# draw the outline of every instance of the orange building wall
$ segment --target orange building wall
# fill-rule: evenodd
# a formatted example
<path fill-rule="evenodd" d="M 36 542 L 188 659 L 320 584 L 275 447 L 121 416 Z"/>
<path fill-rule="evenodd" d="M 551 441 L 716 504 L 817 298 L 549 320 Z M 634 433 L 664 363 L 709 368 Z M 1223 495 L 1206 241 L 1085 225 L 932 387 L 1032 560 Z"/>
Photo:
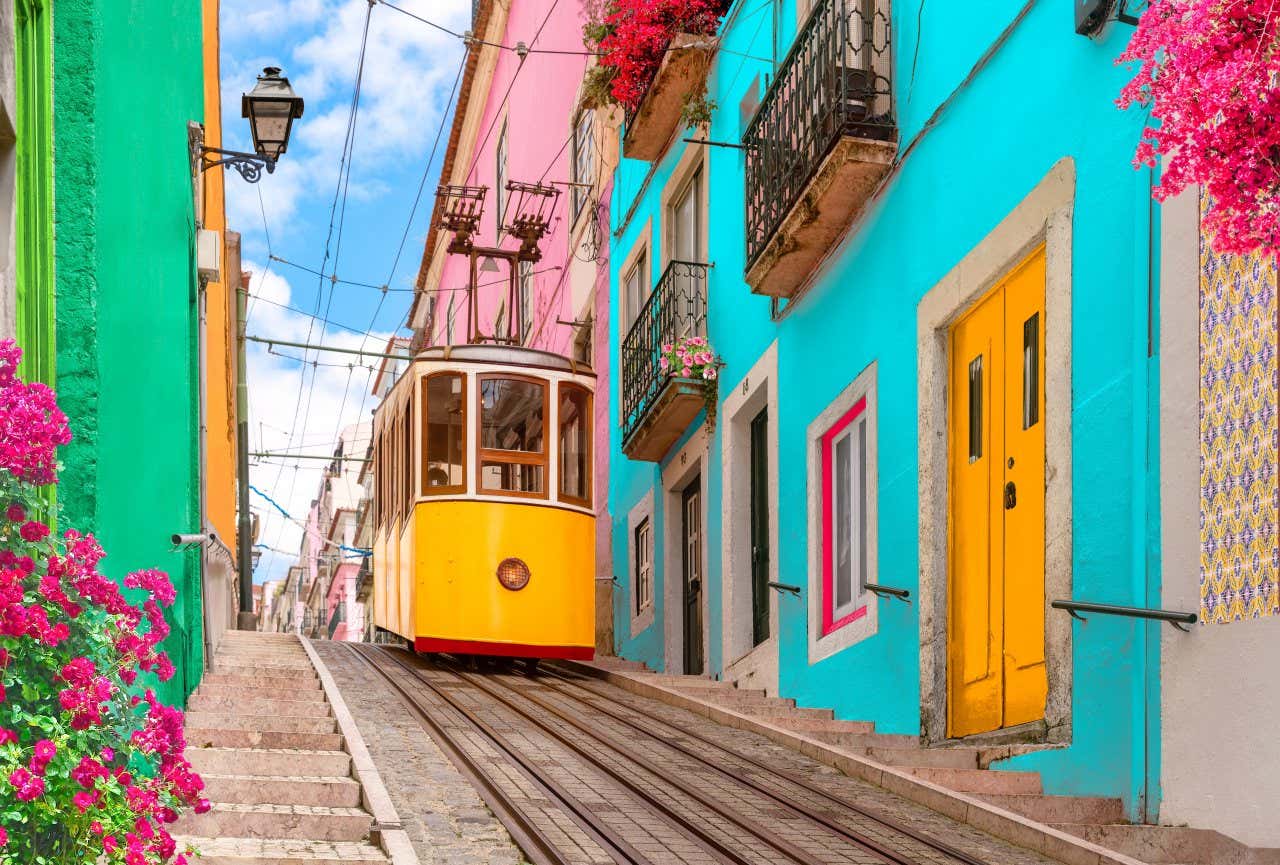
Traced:
<path fill-rule="evenodd" d="M 203 220 L 205 229 L 217 231 L 223 239 L 222 281 L 207 283 L 206 290 L 205 362 L 206 446 L 205 475 L 208 518 L 215 532 L 232 550 L 236 550 L 235 438 L 234 299 L 229 280 L 229 269 L 239 258 L 228 256 L 224 183 L 224 168 L 218 167 L 204 172 Z M 203 0 L 205 140 L 206 146 L 221 147 L 222 137 L 220 71 L 219 0 Z"/>

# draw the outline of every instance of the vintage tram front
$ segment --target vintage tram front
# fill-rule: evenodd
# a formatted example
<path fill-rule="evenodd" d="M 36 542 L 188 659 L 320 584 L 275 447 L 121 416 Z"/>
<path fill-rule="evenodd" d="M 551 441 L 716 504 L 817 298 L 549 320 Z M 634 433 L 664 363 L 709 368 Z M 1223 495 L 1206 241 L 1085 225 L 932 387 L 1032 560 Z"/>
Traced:
<path fill-rule="evenodd" d="M 595 622 L 594 569 L 595 536 L 592 479 L 593 373 L 565 357 L 527 348 L 490 345 L 426 348 L 412 360 L 374 414 L 376 527 L 373 560 L 375 625 L 409 640 L 418 651 L 528 658 L 593 658 Z"/>

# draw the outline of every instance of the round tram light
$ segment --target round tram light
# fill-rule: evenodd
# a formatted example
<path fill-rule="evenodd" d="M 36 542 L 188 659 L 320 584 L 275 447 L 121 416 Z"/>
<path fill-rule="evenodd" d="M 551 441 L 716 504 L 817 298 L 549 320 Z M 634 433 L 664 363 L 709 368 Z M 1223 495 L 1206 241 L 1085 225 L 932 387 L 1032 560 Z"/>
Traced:
<path fill-rule="evenodd" d="M 499 581 L 504 588 L 513 591 L 521 590 L 527 585 L 530 579 L 530 571 L 526 563 L 518 558 L 510 557 L 503 560 L 498 566 L 496 574 Z"/>

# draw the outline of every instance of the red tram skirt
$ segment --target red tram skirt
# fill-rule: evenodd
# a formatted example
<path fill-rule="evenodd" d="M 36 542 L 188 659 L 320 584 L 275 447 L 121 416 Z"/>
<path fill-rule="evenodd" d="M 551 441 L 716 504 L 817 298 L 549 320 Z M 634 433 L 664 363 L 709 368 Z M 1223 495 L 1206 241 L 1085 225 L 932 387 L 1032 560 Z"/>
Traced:
<path fill-rule="evenodd" d="M 580 660 L 589 661 L 594 659 L 594 647 L 574 646 L 545 646 L 494 642 L 459 640 L 425 637 L 416 637 L 414 641 L 414 649 L 420 653 L 447 653 L 485 655 L 508 657 Z"/>

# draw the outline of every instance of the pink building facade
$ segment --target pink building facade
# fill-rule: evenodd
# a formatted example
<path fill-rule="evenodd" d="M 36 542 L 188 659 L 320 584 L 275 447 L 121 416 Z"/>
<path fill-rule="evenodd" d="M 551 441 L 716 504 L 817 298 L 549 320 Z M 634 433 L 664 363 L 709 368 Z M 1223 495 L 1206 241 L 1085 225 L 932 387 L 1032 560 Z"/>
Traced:
<path fill-rule="evenodd" d="M 594 497 L 597 513 L 597 649 L 612 652 L 610 523 L 607 512 L 609 385 L 608 331 L 609 301 L 609 204 L 621 114 L 582 106 L 582 80 L 591 58 L 584 53 L 582 4 L 559 4 L 551 0 L 513 0 L 506 4 L 484 0 L 477 4 L 472 32 L 485 43 L 471 45 L 440 181 L 443 185 L 485 187 L 483 214 L 475 245 L 515 251 L 520 242 L 501 229 L 520 209 L 521 193 L 507 191 L 508 181 L 555 188 L 539 261 L 518 264 L 513 293 L 509 262 L 498 257 L 479 261 L 474 326 L 483 341 L 504 340 L 574 358 L 596 371 Z M 473 330 L 469 295 L 470 259 L 446 250 L 451 234 L 438 228 L 442 202 L 438 200 L 418 279 L 419 294 L 411 314 L 415 346 L 464 344 Z"/>

